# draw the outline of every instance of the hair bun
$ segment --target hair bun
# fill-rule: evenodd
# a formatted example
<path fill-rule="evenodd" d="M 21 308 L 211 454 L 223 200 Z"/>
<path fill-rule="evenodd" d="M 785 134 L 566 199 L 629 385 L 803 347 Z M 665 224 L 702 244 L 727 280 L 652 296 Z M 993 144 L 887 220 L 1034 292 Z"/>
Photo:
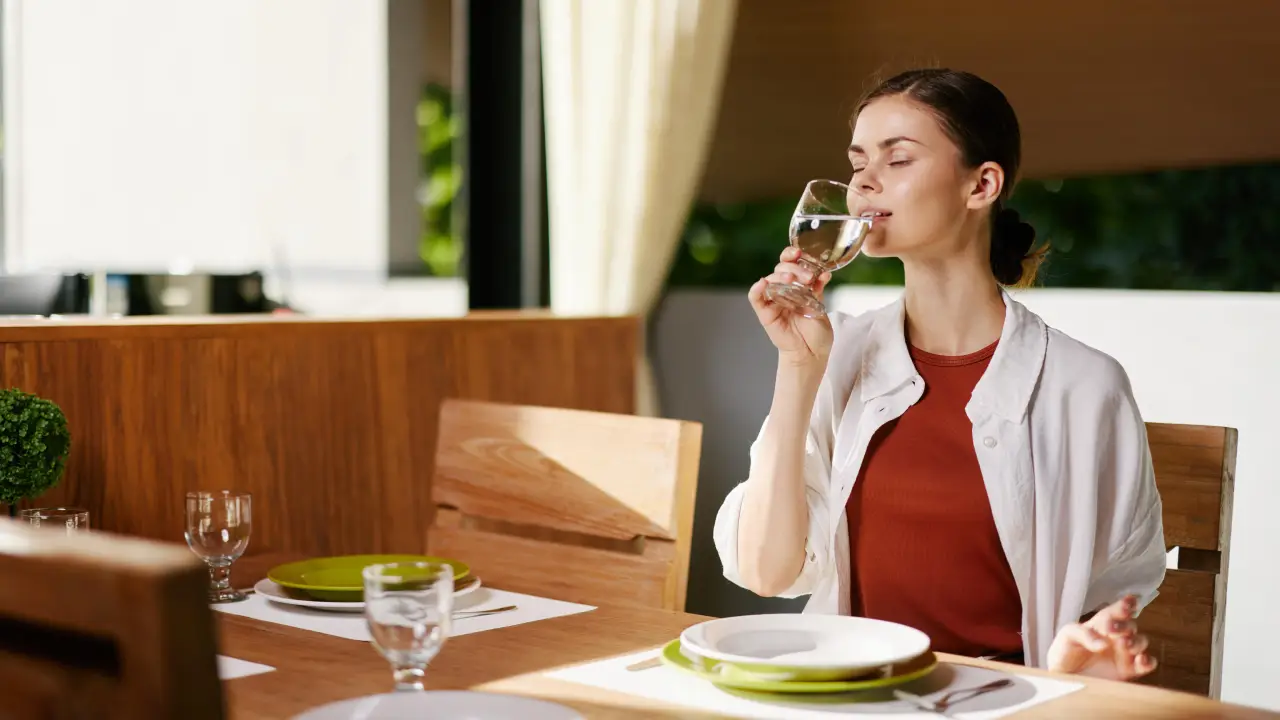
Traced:
<path fill-rule="evenodd" d="M 1022 264 L 1034 242 L 1036 233 L 1031 225 L 1023 221 L 1017 211 L 1010 208 L 1003 208 L 997 214 L 993 222 L 991 253 L 991 263 L 997 279 L 1003 285 L 1016 285 L 1021 278 L 1023 270 Z"/>

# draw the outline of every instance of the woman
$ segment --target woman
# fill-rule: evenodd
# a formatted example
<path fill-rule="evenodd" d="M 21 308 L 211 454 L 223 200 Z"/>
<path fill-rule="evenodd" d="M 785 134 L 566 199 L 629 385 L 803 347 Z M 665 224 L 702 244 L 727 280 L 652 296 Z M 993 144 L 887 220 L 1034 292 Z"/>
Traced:
<path fill-rule="evenodd" d="M 779 356 L 772 408 L 754 445 L 749 477 L 728 495 L 716 519 L 715 538 L 727 578 L 763 596 L 811 596 L 805 611 L 852 614 L 903 622 L 929 633 L 936 650 L 1011 660 L 1058 671 L 1129 680 L 1155 669 L 1134 620 L 1163 580 L 1165 564 L 1161 504 L 1154 482 L 1145 430 L 1124 370 L 1111 358 L 1052 329 L 1002 289 L 1030 282 L 1042 255 L 1031 250 L 1035 231 L 1005 206 L 1020 165 L 1020 134 L 1015 113 L 999 89 L 972 74 L 947 70 L 916 70 L 891 78 L 871 93 L 856 112 L 850 151 L 850 211 L 877 216 L 862 251 L 869 256 L 898 257 L 905 267 L 905 291 L 898 303 L 859 315 L 806 319 L 766 300 L 765 286 L 799 279 L 820 293 L 830 274 L 812 277 L 789 247 L 772 274 L 753 285 L 748 297 Z"/>

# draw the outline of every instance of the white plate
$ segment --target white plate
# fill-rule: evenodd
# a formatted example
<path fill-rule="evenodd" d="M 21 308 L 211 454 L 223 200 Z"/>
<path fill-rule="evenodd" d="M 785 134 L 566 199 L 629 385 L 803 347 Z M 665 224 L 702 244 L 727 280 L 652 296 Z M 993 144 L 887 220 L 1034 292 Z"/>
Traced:
<path fill-rule="evenodd" d="M 803 671 L 797 675 L 833 677 L 847 676 L 914 659 L 930 649 L 930 639 L 925 633 L 901 624 L 858 617 L 810 613 L 792 614 L 752 615 L 722 618 L 701 623 L 685 630 L 680 637 L 683 652 L 740 666 L 753 671 L 774 673 L 787 670 Z"/>
<path fill-rule="evenodd" d="M 363 612 L 365 605 L 363 601 L 347 602 L 324 601 L 292 596 L 287 593 L 286 589 L 267 578 L 263 578 L 254 587 L 255 592 L 274 602 L 337 612 L 345 612 L 358 613 Z M 463 589 L 455 592 L 455 598 L 465 596 L 478 590 L 481 586 L 481 581 L 477 578 Z"/>
<path fill-rule="evenodd" d="M 447 718 L 451 720 L 512 720 L 585 720 L 582 716 L 568 707 L 544 701 L 509 695 L 463 691 L 428 691 L 392 693 L 357 698 L 325 705 L 295 716 L 295 720 L 434 720 Z"/>

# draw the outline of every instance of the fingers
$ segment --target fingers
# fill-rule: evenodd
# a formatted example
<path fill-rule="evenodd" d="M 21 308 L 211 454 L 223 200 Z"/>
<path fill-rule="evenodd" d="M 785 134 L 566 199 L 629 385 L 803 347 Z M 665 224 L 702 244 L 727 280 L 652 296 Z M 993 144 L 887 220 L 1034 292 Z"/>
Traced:
<path fill-rule="evenodd" d="M 1128 634 L 1111 640 L 1116 645 L 1115 656 L 1115 662 L 1117 673 L 1121 679 L 1127 680 L 1145 675 L 1153 671 L 1157 664 L 1155 659 L 1146 653 L 1149 643 L 1148 638 L 1132 629 Z"/>
<path fill-rule="evenodd" d="M 1117 675 L 1122 679 L 1132 679 L 1152 672 L 1156 666 L 1156 660 L 1146 653 L 1149 643 L 1148 637 L 1137 633 L 1137 624 L 1134 619 L 1137 608 L 1137 597 L 1130 595 L 1100 611 L 1089 623 L 1096 630 L 1105 634 L 1113 647 L 1114 662 Z"/>
<path fill-rule="evenodd" d="M 1112 629 L 1119 623 L 1130 622 L 1136 612 L 1136 598 L 1130 595 L 1100 610 L 1086 623 L 1100 632 L 1109 633 L 1118 632 Z"/>
<path fill-rule="evenodd" d="M 1126 649 L 1136 657 L 1144 655 L 1149 645 L 1149 639 L 1144 635 L 1136 633 L 1127 638 L 1126 643 Z"/>
<path fill-rule="evenodd" d="M 830 272 L 822 272 L 813 286 L 815 293 L 820 293 L 830 281 L 832 276 Z"/>
<path fill-rule="evenodd" d="M 806 285 L 810 284 L 814 279 L 814 273 L 808 268 L 802 265 L 793 263 L 779 263 L 775 266 L 773 274 L 791 278 L 786 282 L 793 282 L 797 281 Z"/>
<path fill-rule="evenodd" d="M 779 308 L 769 301 L 765 294 L 766 286 L 773 281 L 768 278 L 762 278 L 752 285 L 748 292 L 748 298 L 761 323 L 767 326 L 777 319 L 779 312 Z"/>
<path fill-rule="evenodd" d="M 1060 632 L 1065 639 L 1092 653 L 1100 653 L 1106 651 L 1110 644 L 1107 638 L 1090 626 L 1082 624 L 1074 624 L 1063 628 Z"/>

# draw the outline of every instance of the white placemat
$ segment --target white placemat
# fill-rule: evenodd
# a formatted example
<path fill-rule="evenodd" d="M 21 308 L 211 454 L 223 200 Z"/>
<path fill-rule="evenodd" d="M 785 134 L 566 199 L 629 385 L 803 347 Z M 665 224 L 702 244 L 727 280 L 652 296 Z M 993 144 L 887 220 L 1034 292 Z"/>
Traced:
<path fill-rule="evenodd" d="M 550 677 L 720 714 L 752 719 L 818 720 L 844 716 L 865 717 L 885 716 L 898 720 L 938 720 L 943 715 L 919 710 L 904 701 L 895 699 L 890 689 L 835 695 L 785 695 L 741 693 L 721 689 L 699 678 L 666 666 L 630 671 L 627 666 L 658 656 L 658 649 L 565 668 L 546 673 Z M 1011 675 L 977 667 L 942 663 L 930 675 L 898 688 L 934 700 L 951 691 L 977 687 L 996 679 L 1010 677 L 1014 685 L 951 705 L 946 716 L 960 720 L 995 720 L 1027 708 L 1057 699 L 1082 688 L 1081 683 L 1016 674 Z"/>
<path fill-rule="evenodd" d="M 220 680 L 227 680 L 261 674 L 274 671 L 275 667 L 238 659 L 218 654 L 217 658 L 218 676 Z"/>
<path fill-rule="evenodd" d="M 483 587 L 475 592 L 458 599 L 455 610 L 479 610 L 515 605 L 518 609 L 487 616 L 453 619 L 451 636 L 457 636 L 590 611 L 595 607 Z M 252 593 L 242 602 L 219 604 L 211 606 L 217 611 L 243 616 L 364 642 L 372 641 L 363 614 L 332 612 L 272 602 L 260 594 Z"/>

